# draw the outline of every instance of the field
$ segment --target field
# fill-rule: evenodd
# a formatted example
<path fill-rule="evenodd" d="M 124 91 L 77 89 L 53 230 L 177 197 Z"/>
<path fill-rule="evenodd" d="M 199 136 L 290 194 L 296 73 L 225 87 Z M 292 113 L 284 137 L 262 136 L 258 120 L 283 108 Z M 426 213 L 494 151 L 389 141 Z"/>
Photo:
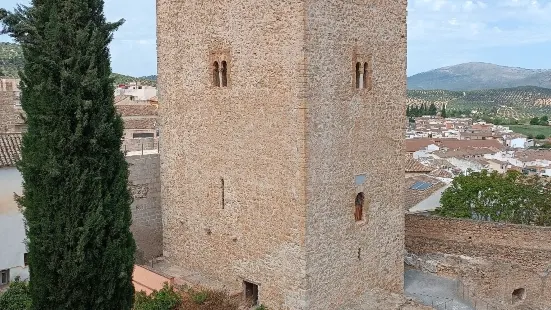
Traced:
<path fill-rule="evenodd" d="M 546 138 L 551 136 L 551 126 L 526 125 L 509 125 L 508 127 L 512 130 L 517 133 L 519 133 L 529 136 L 527 135 L 531 135 L 534 137 L 540 134 L 544 134 Z"/>
<path fill-rule="evenodd" d="M 512 88 L 466 91 L 426 90 L 408 90 L 407 104 L 420 106 L 424 104 L 428 106 L 432 103 L 439 108 L 444 104 L 448 111 L 453 109 L 485 111 L 490 114 L 505 118 L 512 118 L 520 120 L 530 118 L 536 116 L 551 115 L 551 89 L 529 86 Z"/>

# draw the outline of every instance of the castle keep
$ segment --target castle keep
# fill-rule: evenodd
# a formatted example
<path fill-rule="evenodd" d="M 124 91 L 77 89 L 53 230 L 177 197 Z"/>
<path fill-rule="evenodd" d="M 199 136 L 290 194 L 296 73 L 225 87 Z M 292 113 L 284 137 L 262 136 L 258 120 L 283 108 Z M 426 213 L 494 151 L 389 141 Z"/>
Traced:
<path fill-rule="evenodd" d="M 247 296 L 273 309 L 346 309 L 347 303 L 374 288 L 401 294 L 403 287 L 404 222 L 403 205 L 403 119 L 406 97 L 406 1 L 328 0 L 208 0 L 157 0 L 158 52 L 162 128 L 161 177 L 164 255 L 171 261 L 208 282 L 215 281 L 231 291 L 244 290 Z"/>

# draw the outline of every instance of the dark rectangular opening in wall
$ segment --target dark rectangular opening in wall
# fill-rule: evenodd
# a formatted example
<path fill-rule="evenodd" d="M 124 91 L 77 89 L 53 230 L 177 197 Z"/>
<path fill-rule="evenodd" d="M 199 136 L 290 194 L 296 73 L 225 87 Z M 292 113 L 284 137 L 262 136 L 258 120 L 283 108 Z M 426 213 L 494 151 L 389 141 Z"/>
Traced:
<path fill-rule="evenodd" d="M 251 302 L 251 306 L 255 306 L 258 305 L 258 285 L 250 282 L 244 281 L 244 290 L 245 296 L 246 301 Z"/>
<path fill-rule="evenodd" d="M 225 205 L 225 187 L 224 180 L 225 179 L 221 178 L 221 192 L 222 198 L 221 196 L 222 204 L 222 209 L 224 209 Z"/>
<path fill-rule="evenodd" d="M 154 138 L 154 133 L 133 133 L 133 137 L 134 139 L 143 138 Z"/>

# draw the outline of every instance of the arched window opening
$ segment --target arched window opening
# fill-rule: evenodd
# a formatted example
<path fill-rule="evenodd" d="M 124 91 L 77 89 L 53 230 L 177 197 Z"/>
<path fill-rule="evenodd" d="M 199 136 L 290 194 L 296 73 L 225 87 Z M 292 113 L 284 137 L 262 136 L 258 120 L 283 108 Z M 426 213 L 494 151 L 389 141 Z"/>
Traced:
<path fill-rule="evenodd" d="M 355 221 L 362 221 L 363 219 L 363 209 L 365 197 L 363 192 L 361 192 L 357 194 L 355 201 L 355 214 L 354 212 Z"/>
<path fill-rule="evenodd" d="M 364 83 L 363 88 L 366 89 L 370 90 L 371 88 L 371 69 L 368 63 L 366 61 L 364 64 L 363 77 Z"/>
<path fill-rule="evenodd" d="M 360 84 L 361 76 L 360 78 L 361 73 L 360 68 L 361 65 L 358 61 L 356 64 L 356 88 L 358 89 L 360 88 Z"/>
<path fill-rule="evenodd" d="M 514 304 L 519 302 L 525 299 L 526 295 L 526 292 L 524 288 L 517 288 L 519 289 L 515 289 L 512 293 L 512 303 Z"/>
<path fill-rule="evenodd" d="M 213 86 L 218 87 L 220 87 L 220 77 L 219 73 L 220 69 L 219 64 L 216 60 L 213 65 Z"/>
<path fill-rule="evenodd" d="M 227 87 L 227 63 L 226 61 L 222 61 L 221 76 L 221 86 L 223 87 Z"/>

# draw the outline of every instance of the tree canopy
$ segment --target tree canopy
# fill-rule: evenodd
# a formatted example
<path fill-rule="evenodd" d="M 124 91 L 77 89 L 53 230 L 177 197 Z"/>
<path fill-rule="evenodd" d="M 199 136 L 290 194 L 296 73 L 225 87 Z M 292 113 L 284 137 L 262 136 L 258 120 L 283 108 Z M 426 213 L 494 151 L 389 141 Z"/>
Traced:
<path fill-rule="evenodd" d="M 8 33 L 20 44 L 24 55 L 24 66 L 21 74 L 21 104 L 26 116 L 28 131 L 23 135 L 21 158 L 18 167 L 23 177 L 23 194 L 18 201 L 25 217 L 28 242 L 30 277 L 29 287 L 33 309 L 100 310 L 131 309 L 133 300 L 132 274 L 134 261 L 135 243 L 130 231 L 131 215 L 130 205 L 132 200 L 127 187 L 128 179 L 127 163 L 120 149 L 124 123 L 113 105 L 114 93 L 108 46 L 112 39 L 112 33 L 124 22 L 107 23 L 103 11 L 104 0 L 80 0 L 46 1 L 33 0 L 29 6 L 20 6 L 13 12 L 1 11 L 3 33 Z"/>
<path fill-rule="evenodd" d="M 483 170 L 454 178 L 450 187 L 445 190 L 441 199 L 441 207 L 436 210 L 437 215 L 460 218 L 467 218 L 500 222 L 546 226 L 551 226 L 551 184 L 547 179 L 536 176 L 529 176 L 516 171 L 509 171 L 504 174 Z"/>

